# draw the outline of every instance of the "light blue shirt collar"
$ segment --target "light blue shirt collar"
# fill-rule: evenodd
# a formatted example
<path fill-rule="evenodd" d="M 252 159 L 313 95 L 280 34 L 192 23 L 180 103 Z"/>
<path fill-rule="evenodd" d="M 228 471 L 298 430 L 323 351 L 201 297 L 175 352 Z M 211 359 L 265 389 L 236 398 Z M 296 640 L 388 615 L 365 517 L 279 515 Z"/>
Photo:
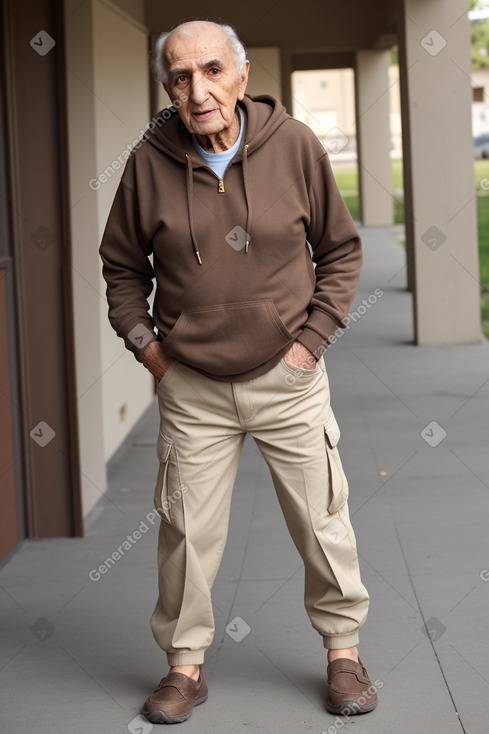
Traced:
<path fill-rule="evenodd" d="M 240 129 L 238 137 L 232 147 L 225 151 L 217 153 L 211 153 L 203 149 L 198 142 L 196 136 L 192 133 L 192 138 L 193 144 L 198 154 L 204 159 L 207 164 L 219 178 L 222 178 L 229 163 L 239 150 L 242 144 L 244 136 L 246 124 L 246 112 L 239 106 L 237 107 L 240 118 Z"/>

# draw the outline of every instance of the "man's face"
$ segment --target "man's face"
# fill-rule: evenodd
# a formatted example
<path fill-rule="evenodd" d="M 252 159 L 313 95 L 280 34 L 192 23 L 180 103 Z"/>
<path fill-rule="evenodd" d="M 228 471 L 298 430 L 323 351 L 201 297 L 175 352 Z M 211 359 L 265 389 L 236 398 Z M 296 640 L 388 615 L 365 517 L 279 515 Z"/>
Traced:
<path fill-rule="evenodd" d="M 224 31 L 220 27 L 205 23 L 195 22 L 176 29 L 167 40 L 165 51 L 169 72 L 167 82 L 164 86 L 172 101 L 180 100 L 179 114 L 189 132 L 202 136 L 224 134 L 234 122 L 236 101 L 244 96 L 248 75 L 248 62 L 238 76 L 232 48 Z"/>

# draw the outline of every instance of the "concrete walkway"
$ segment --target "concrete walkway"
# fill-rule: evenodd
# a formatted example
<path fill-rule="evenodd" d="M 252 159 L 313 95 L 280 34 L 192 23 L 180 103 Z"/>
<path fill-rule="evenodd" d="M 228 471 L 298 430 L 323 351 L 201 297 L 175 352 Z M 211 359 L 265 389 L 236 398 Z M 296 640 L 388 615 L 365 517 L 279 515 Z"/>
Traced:
<path fill-rule="evenodd" d="M 181 731 L 217 734 L 239 731 L 332 734 L 340 730 L 381 734 L 410 734 L 417 732 L 482 734 L 489 731 L 489 641 L 487 630 L 489 591 L 488 499 L 489 411 L 489 343 L 465 347 L 417 348 L 412 345 L 411 300 L 405 289 L 404 251 L 398 241 L 400 228 L 364 230 L 366 262 L 356 306 L 359 320 L 326 354 L 335 411 L 343 433 L 339 448 L 350 483 L 350 508 L 356 532 L 364 581 L 371 594 L 370 614 L 361 636 L 361 657 L 380 689 L 380 704 L 373 713 L 347 721 L 330 715 L 324 709 L 326 656 L 303 608 L 303 573 L 301 561 L 288 535 L 265 464 L 251 441 L 247 439 L 234 494 L 228 543 L 214 589 L 216 635 L 204 666 L 210 689 L 209 701 L 197 709 Z M 148 521 L 157 466 L 154 446 L 158 414 L 154 403 L 109 466 L 110 488 L 88 519 L 85 538 L 25 543 L 0 572 L 2 631 L 0 686 L 1 730 L 7 734 L 121 734 L 127 731 L 143 734 L 158 728 L 138 718 L 139 707 L 167 669 L 164 656 L 153 641 L 148 623 L 156 596 L 156 527 Z M 90 575 L 126 540 L 126 551 L 107 573 Z M 357 307 L 370 295 L 370 306 Z"/>

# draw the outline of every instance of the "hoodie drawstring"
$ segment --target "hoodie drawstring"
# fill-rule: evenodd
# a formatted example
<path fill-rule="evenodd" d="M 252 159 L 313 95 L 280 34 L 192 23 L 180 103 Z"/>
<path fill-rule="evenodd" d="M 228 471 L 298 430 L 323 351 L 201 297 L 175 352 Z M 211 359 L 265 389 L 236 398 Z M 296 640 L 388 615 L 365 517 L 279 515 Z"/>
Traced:
<path fill-rule="evenodd" d="M 193 249 L 199 265 L 203 265 L 198 246 L 197 239 L 195 234 L 193 218 L 193 168 L 190 156 L 186 153 L 186 169 L 187 191 L 187 204 L 189 221 L 189 225 Z M 243 181 L 247 211 L 246 228 L 245 253 L 248 253 L 249 246 L 251 239 L 252 209 L 249 191 L 248 168 L 248 144 L 246 144 L 243 149 L 242 169 Z"/>
<path fill-rule="evenodd" d="M 247 254 L 251 238 L 252 209 L 249 194 L 248 167 L 248 144 L 245 144 L 243 152 L 242 169 L 245 194 L 247 209 L 246 231 L 245 252 Z"/>
<path fill-rule="evenodd" d="M 191 158 L 186 153 L 187 177 L 187 202 L 190 231 L 194 252 L 200 266 L 202 262 L 195 235 L 193 221 L 193 170 Z"/>

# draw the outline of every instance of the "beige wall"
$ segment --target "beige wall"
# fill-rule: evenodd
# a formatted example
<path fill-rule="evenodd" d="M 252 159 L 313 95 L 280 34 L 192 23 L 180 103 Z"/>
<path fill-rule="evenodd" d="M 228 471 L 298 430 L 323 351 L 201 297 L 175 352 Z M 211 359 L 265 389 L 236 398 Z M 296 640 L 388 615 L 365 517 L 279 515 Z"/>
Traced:
<path fill-rule="evenodd" d="M 333 128 L 338 127 L 348 136 L 355 136 L 354 74 L 353 69 L 296 71 L 292 73 L 293 116 L 308 125 L 319 137 L 326 136 Z"/>
<path fill-rule="evenodd" d="M 106 489 L 105 462 L 117 448 L 150 402 L 153 392 L 153 380 L 125 348 L 108 324 L 105 285 L 102 279 L 98 248 L 107 216 L 121 173 L 119 169 L 97 188 L 96 179 L 136 137 L 149 118 L 149 96 L 147 66 L 147 33 L 139 22 L 104 0 L 89 0 L 80 6 L 75 0 L 66 0 L 68 117 L 74 304 L 76 374 L 78 401 L 83 513 L 87 513 Z"/>

